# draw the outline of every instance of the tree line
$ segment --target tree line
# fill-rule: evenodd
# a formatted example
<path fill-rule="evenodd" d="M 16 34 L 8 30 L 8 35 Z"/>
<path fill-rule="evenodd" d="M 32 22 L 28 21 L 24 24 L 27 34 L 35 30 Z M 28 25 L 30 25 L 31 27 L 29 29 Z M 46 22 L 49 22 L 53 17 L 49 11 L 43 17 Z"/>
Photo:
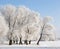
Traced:
<path fill-rule="evenodd" d="M 9 45 L 12 45 L 12 43 L 23 44 L 22 41 L 23 40 L 24 40 L 24 44 L 27 44 L 25 45 L 31 44 L 32 39 L 33 40 L 36 40 L 38 42 L 35 44 L 39 45 L 39 42 L 42 41 L 54 41 L 55 40 L 55 36 L 54 29 L 55 29 L 54 25 L 53 25 L 49 23 L 52 19 L 52 17 L 48 16 L 47 16 L 43 18 L 41 18 L 40 13 L 32 10 L 24 6 L 20 6 L 16 7 L 12 5 L 6 5 L 1 7 L 0 8 L 0 34 L 1 36 L 0 37 L 2 37 L 6 36 L 9 41 Z"/>

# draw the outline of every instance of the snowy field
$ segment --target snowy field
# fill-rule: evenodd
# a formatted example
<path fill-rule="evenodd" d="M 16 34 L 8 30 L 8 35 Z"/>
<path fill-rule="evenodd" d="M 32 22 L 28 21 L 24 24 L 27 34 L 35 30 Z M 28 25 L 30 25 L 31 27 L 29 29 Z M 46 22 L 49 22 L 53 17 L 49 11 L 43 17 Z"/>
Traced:
<path fill-rule="evenodd" d="M 33 42 L 29 45 L 23 45 L 25 44 L 21 45 L 16 44 L 10 45 L 9 46 L 7 42 L 3 43 L 5 44 L 0 44 L 0 47 L 60 47 L 60 41 L 40 41 L 39 45 L 36 45 L 36 42 Z"/>
<path fill-rule="evenodd" d="M 59 47 L 0 47 L 0 49 L 60 49 Z"/>
<path fill-rule="evenodd" d="M 60 49 L 59 46 L 60 48 L 60 41 L 43 41 L 45 42 L 41 41 L 39 45 L 36 45 L 36 42 L 32 42 L 32 44 L 30 45 L 23 45 L 25 44 L 21 45 L 12 44 L 14 45 L 8 45 L 6 41 L 5 44 L 0 44 L 0 49 Z"/>
<path fill-rule="evenodd" d="M 0 49 L 60 49 L 59 47 L 0 47 Z"/>

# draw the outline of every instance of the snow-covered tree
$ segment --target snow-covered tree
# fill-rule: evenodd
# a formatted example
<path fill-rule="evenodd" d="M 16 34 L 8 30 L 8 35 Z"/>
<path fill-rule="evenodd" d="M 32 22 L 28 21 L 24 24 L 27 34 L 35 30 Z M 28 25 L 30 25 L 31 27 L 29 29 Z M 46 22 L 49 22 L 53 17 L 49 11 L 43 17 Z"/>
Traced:
<path fill-rule="evenodd" d="M 25 38 L 24 38 L 25 39 L 25 43 L 27 43 L 27 39 L 29 41 L 29 40 L 33 40 L 33 39 L 31 39 L 32 37 L 35 37 L 35 36 L 33 36 L 34 33 L 36 36 L 37 37 L 37 33 L 40 33 L 40 26 L 39 23 L 40 23 L 40 17 L 39 17 L 40 16 L 39 13 L 35 12 L 29 9 L 28 11 L 26 7 L 23 7 L 23 11 L 27 11 L 24 13 L 25 14 L 23 18 L 24 21 L 23 21 L 23 25 L 24 27 L 23 27 L 23 30 L 25 34 L 24 34 Z M 33 30 L 35 29 L 36 31 Z M 32 29 L 33 27 L 34 29 Z M 25 13 L 26 13 L 26 14 Z M 25 19 L 25 20 L 24 19 Z M 30 26 L 30 27 L 29 27 Z M 35 27 L 35 28 L 34 27 Z M 31 29 L 30 28 L 31 28 Z M 37 29 L 37 30 L 36 30 Z M 31 37 L 31 38 L 30 37 Z"/>
<path fill-rule="evenodd" d="M 5 37 L 8 32 L 8 27 L 4 18 L 2 14 L 0 12 L 0 42 L 2 42 L 1 39 L 2 41 L 4 36 Z"/>
<path fill-rule="evenodd" d="M 54 28 L 53 25 L 49 24 L 49 21 L 52 20 L 52 17 L 48 16 L 46 17 L 44 17 L 42 21 L 41 32 L 40 37 L 37 43 L 38 45 L 39 43 L 39 41 L 44 40 L 44 41 L 55 40 Z"/>
<path fill-rule="evenodd" d="M 15 44 L 15 40 L 17 43 L 19 40 L 19 44 L 22 44 L 22 40 L 24 40 L 25 44 L 29 44 L 27 43 L 32 41 L 30 40 L 37 40 L 38 41 L 37 44 L 39 44 L 39 41 L 42 40 L 56 40 L 53 38 L 55 38 L 54 34 L 53 27 L 52 25 L 48 24 L 51 19 L 51 17 L 46 17 L 42 20 L 41 21 L 40 15 L 41 14 L 28 8 L 24 6 L 22 6 L 16 7 L 11 5 L 7 5 L 2 7 L 1 6 L 0 10 L 3 16 L 6 21 L 7 25 L 9 29 L 7 35 L 7 37 L 9 41 L 9 45 L 11 45 L 13 41 Z"/>
<path fill-rule="evenodd" d="M 54 41 L 55 39 L 54 27 L 54 26 L 50 24 L 46 24 L 46 25 L 43 32 L 42 39 L 40 40 L 45 41 Z"/>
<path fill-rule="evenodd" d="M 26 41 L 28 40 L 28 37 L 25 36 L 33 36 L 32 34 L 36 34 L 36 37 L 37 37 L 37 33 L 39 33 L 40 30 L 40 25 L 39 24 L 40 23 L 40 17 L 39 16 L 41 15 L 38 12 L 35 12 L 24 6 L 21 6 L 17 8 L 17 21 L 16 21 L 15 30 L 19 30 L 19 32 L 17 32 L 20 39 L 20 43 L 23 43 L 21 42 L 22 39 Z M 35 28 L 37 29 L 36 31 L 37 31 L 37 33 L 36 32 L 34 33 L 33 30 L 30 31 L 30 28 L 33 28 L 35 26 Z M 31 35 L 28 33 L 31 32 Z M 30 25 L 31 27 L 29 27 Z M 37 28 L 38 28 L 38 29 Z M 29 30 L 29 31 L 28 31 Z M 38 31 L 37 30 L 38 30 Z M 27 35 L 28 34 L 28 35 Z"/>
<path fill-rule="evenodd" d="M 15 14 L 16 10 L 16 7 L 15 7 L 11 5 L 5 5 L 7 6 L 3 6 L 0 10 L 3 15 L 5 19 L 7 24 L 8 24 L 9 29 L 9 33 L 7 33 L 9 41 L 9 44 L 12 44 L 12 36 L 14 28 L 15 23 L 17 18 L 16 17 L 16 12 Z"/>

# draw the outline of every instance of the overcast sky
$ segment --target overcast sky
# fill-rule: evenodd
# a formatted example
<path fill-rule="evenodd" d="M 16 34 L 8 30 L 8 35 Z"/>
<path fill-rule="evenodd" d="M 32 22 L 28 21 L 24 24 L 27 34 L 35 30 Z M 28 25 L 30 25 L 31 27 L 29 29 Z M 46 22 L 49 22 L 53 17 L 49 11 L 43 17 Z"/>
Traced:
<path fill-rule="evenodd" d="M 17 6 L 21 5 L 19 6 L 24 5 L 28 7 L 33 10 L 40 12 L 41 16 L 42 17 L 49 16 L 53 17 L 54 21 L 52 23 L 55 25 L 56 29 L 56 33 L 57 37 L 60 37 L 60 32 L 59 34 L 60 30 L 60 0 L 0 0 L 0 6 L 7 5 L 7 4 L 11 4 Z"/>

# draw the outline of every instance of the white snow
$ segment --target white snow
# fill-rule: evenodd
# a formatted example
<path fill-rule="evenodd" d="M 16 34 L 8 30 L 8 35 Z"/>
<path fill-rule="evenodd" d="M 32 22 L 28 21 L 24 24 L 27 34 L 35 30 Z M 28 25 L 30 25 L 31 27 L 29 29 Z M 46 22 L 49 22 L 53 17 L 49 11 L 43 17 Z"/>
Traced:
<path fill-rule="evenodd" d="M 8 45 L 8 42 L 3 43 L 5 44 L 0 44 L 0 47 L 60 47 L 60 41 L 40 41 L 39 46 L 38 44 L 37 46 L 35 41 L 33 42 L 29 45 L 24 45 L 26 44 L 20 45 L 18 44 Z"/>

